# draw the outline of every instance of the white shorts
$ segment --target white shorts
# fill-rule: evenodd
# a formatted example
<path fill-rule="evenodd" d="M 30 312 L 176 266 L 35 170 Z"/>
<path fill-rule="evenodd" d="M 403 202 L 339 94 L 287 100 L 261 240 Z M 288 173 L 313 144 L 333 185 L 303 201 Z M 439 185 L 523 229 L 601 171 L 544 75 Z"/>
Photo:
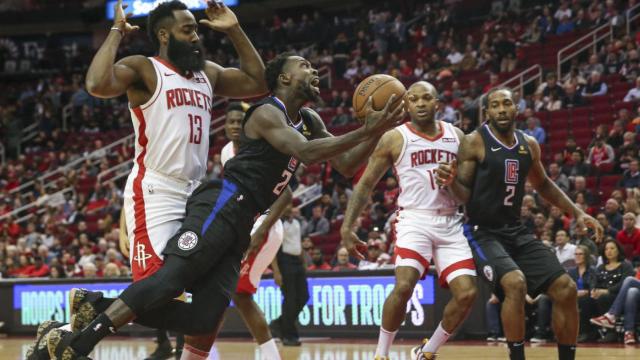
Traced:
<path fill-rule="evenodd" d="M 179 229 L 184 219 L 186 212 L 186 201 L 195 188 L 199 185 L 199 181 L 185 181 L 165 176 L 149 169 L 140 170 L 137 163 L 128 177 L 124 192 L 124 209 L 130 246 L 129 247 L 132 276 L 135 281 L 145 278 L 156 272 L 162 266 L 163 258 L 162 253 L 168 241 Z"/>
<path fill-rule="evenodd" d="M 267 237 L 258 251 L 251 256 L 242 260 L 240 268 L 240 277 L 238 283 L 236 293 L 255 294 L 262 275 L 275 257 L 283 241 L 283 225 L 281 220 L 277 220 L 268 232 Z M 268 215 L 261 215 L 255 222 L 251 232 L 252 236 Z"/>
<path fill-rule="evenodd" d="M 402 209 L 398 214 L 395 225 L 395 229 L 397 238 L 395 246 L 395 267 L 408 266 L 417 269 L 423 277 L 426 275 L 430 262 L 433 258 L 439 277 L 441 285 L 445 287 L 456 277 L 462 275 L 476 275 L 475 266 L 471 250 L 463 233 L 462 222 L 462 215 L 456 214 L 451 216 L 433 215 L 433 211 L 425 210 L 410 210 Z"/>

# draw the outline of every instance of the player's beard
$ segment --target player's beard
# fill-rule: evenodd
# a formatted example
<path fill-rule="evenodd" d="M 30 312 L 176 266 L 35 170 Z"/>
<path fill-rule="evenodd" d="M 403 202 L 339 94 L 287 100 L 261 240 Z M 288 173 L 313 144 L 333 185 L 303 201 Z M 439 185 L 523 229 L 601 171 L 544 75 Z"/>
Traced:
<path fill-rule="evenodd" d="M 301 86 L 301 91 L 306 100 L 309 101 L 317 102 L 318 101 L 320 97 L 312 88 L 311 84 L 310 83 L 306 83 Z"/>
<path fill-rule="evenodd" d="M 203 69 L 205 64 L 204 55 L 204 49 L 200 43 L 193 43 L 177 40 L 171 33 L 170 36 L 167 51 L 168 58 L 177 68 L 184 72 L 189 71 L 199 71 Z M 199 53 L 194 52 L 198 49 Z"/>
<path fill-rule="evenodd" d="M 493 128 L 495 129 L 502 134 L 507 134 L 513 129 L 514 121 L 510 121 L 507 126 L 501 125 L 498 121 L 498 119 L 490 119 L 493 123 Z"/>

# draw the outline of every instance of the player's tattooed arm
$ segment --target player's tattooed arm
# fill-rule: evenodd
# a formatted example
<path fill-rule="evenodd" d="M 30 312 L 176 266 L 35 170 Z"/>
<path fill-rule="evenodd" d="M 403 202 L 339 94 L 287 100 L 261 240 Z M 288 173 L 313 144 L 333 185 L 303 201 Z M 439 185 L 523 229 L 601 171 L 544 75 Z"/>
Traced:
<path fill-rule="evenodd" d="M 571 200 L 547 175 L 541 161 L 541 150 L 536 140 L 530 136 L 526 136 L 527 142 L 531 151 L 532 161 L 532 166 L 529 172 L 527 179 L 538 193 L 547 201 L 560 209 L 567 214 L 574 216 L 579 226 L 587 226 L 595 231 L 595 241 L 600 242 L 601 241 L 604 231 L 601 225 L 592 217 L 587 214 L 581 209 L 574 204 Z"/>
<path fill-rule="evenodd" d="M 286 208 L 291 202 L 292 198 L 293 198 L 291 189 L 288 185 L 278 198 L 272 205 L 269 210 L 269 212 L 261 224 L 252 235 L 250 244 L 246 252 L 247 257 L 254 252 L 258 251 L 264 242 L 271 228 L 282 216 Z"/>
<path fill-rule="evenodd" d="M 225 68 L 211 61 L 206 62 L 205 71 L 214 86 L 215 94 L 222 96 L 241 98 L 263 95 L 267 93 L 267 87 L 264 74 L 265 66 L 260 56 L 240 26 L 236 16 L 224 3 L 216 1 L 208 1 L 208 6 L 205 12 L 207 19 L 203 19 L 199 22 L 214 30 L 225 33 L 229 38 L 239 56 L 240 64 L 240 69 L 234 68 Z"/>
<path fill-rule="evenodd" d="M 397 155 L 391 154 L 395 149 L 398 153 L 402 145 L 402 135 L 396 130 L 391 130 L 383 135 L 369 160 L 365 171 L 355 187 L 349 200 L 340 232 L 343 244 L 347 249 L 351 255 L 360 259 L 364 258 L 359 249 L 365 250 L 366 244 L 359 239 L 353 230 L 354 224 L 361 213 L 369 201 L 370 196 L 373 189 L 392 164 Z"/>
<path fill-rule="evenodd" d="M 458 152 L 457 159 L 450 164 L 441 164 L 436 171 L 436 180 L 439 185 L 444 186 L 448 186 L 455 198 L 462 203 L 467 203 L 471 195 L 471 191 L 476 171 L 476 167 L 481 155 L 484 156 L 483 152 L 484 146 L 481 136 L 476 131 L 470 134 L 462 137 Z"/>
<path fill-rule="evenodd" d="M 346 177 L 353 177 L 361 166 L 371 154 L 375 148 L 381 136 L 375 136 L 361 143 L 355 147 L 335 157 L 330 160 L 331 166 L 341 174 Z M 333 136 L 327 129 L 319 114 L 312 110 L 311 113 L 315 119 L 313 126 L 312 133 L 312 138 L 328 138 Z"/>

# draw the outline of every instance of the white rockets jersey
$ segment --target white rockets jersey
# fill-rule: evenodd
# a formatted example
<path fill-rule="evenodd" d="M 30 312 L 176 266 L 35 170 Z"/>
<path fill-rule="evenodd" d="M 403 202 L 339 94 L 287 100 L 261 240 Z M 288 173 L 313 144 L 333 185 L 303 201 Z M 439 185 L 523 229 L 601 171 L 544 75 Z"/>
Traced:
<path fill-rule="evenodd" d="M 130 109 L 136 137 L 135 148 L 136 165 L 145 167 L 163 175 L 183 180 L 199 180 L 205 175 L 209 148 L 209 133 L 212 114 L 212 105 L 213 93 L 211 84 L 203 71 L 189 73 L 186 77 L 179 74 L 173 65 L 158 57 L 150 58 L 157 75 L 157 85 L 152 97 L 148 102 L 138 107 Z"/>
<path fill-rule="evenodd" d="M 400 209 L 434 210 L 445 209 L 455 209 L 458 205 L 453 197 L 446 188 L 440 188 L 436 183 L 436 170 L 440 161 L 449 162 L 457 158 L 459 139 L 452 124 L 441 121 L 437 121 L 442 131 L 441 135 L 431 139 L 425 134 L 413 128 L 410 121 L 396 128 L 403 137 L 403 148 L 398 158 L 394 164 L 394 170 L 399 183 L 400 191 L 397 204 Z"/>
<path fill-rule="evenodd" d="M 235 156 L 235 151 L 232 140 L 230 141 L 222 148 L 221 153 L 221 162 L 222 166 L 224 166 L 226 162 Z"/>

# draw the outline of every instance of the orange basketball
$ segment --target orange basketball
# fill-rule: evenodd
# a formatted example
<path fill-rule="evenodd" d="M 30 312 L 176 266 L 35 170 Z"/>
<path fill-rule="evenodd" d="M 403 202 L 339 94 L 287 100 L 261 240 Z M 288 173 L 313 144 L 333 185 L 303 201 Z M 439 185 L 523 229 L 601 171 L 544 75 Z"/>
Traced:
<path fill-rule="evenodd" d="M 374 110 L 382 110 L 392 94 L 397 95 L 391 108 L 395 109 L 402 99 L 406 91 L 405 87 L 399 80 L 392 76 L 384 74 L 374 74 L 363 80 L 357 87 L 353 95 L 352 101 L 356 116 L 359 121 L 363 122 L 366 115 L 365 105 L 369 97 L 372 96 L 372 105 Z"/>

